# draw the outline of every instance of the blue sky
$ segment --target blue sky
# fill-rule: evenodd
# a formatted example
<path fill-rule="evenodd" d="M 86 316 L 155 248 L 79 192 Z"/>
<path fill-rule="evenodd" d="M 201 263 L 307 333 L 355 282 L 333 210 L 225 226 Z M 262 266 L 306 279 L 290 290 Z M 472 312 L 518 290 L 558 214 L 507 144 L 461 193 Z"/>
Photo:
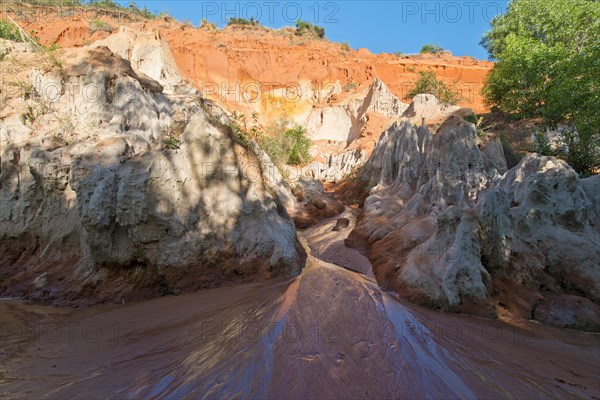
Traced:
<path fill-rule="evenodd" d="M 275 0 L 241 1 L 152 0 L 148 1 L 137 1 L 138 5 L 145 6 L 156 12 L 166 11 L 179 20 L 188 19 L 196 26 L 203 17 L 222 28 L 230 17 L 258 18 L 264 25 L 275 28 L 293 25 L 297 18 L 323 26 L 328 39 L 338 42 L 348 42 L 352 48 L 368 48 L 372 53 L 393 52 L 417 53 L 424 43 L 436 44 L 451 51 L 456 55 L 467 55 L 482 59 L 487 59 L 487 53 L 479 44 L 482 34 L 489 29 L 489 21 L 496 15 L 505 11 L 508 0 L 466 0 L 462 1 L 444 0 L 415 1 L 409 0 L 367 1 L 363 0 L 321 1 L 312 0 L 300 1 Z M 118 1 L 126 6 L 128 1 Z"/>

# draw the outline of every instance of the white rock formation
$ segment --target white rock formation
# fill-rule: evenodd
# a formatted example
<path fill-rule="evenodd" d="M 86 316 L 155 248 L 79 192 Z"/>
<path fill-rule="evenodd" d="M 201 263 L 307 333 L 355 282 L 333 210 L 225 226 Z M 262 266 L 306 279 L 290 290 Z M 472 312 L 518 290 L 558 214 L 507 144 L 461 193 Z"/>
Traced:
<path fill-rule="evenodd" d="M 210 107 L 197 96 L 167 96 L 156 81 L 132 69 L 128 62 L 112 54 L 106 47 L 83 51 L 62 69 L 49 72 L 32 71 L 31 78 L 34 92 L 29 103 L 48 101 L 51 105 L 26 127 L 21 118 L 10 116 L 3 121 L 0 133 L 2 174 L 0 188 L 0 270 L 6 279 L 0 284 L 0 290 L 8 295 L 23 295 L 38 298 L 102 301 L 117 301 L 161 293 L 182 292 L 238 280 L 252 280 L 298 273 L 303 264 L 304 253 L 296 238 L 293 222 L 262 172 L 260 159 L 251 151 L 236 144 L 230 132 L 218 122 L 222 115 L 206 112 Z M 42 100 L 50 88 L 57 89 L 55 98 Z M 22 98 L 9 100 L 11 107 L 18 109 Z M 170 135 L 171 142 L 162 142 Z"/>
<path fill-rule="evenodd" d="M 395 289 L 402 295 L 414 301 L 436 307 L 494 315 L 500 302 L 514 314 L 527 319 L 536 314 L 542 322 L 554 321 L 556 313 L 548 311 L 551 296 L 573 295 L 587 297 L 591 302 L 569 302 L 580 307 L 593 308 L 581 315 L 598 316 L 600 297 L 600 235 L 598 231 L 598 177 L 580 180 L 575 172 L 563 161 L 531 154 L 523 158 L 517 166 L 507 172 L 499 139 L 477 137 L 475 127 L 456 114 L 445 121 L 433 137 L 425 127 L 416 127 L 407 122 L 396 123 L 383 133 L 366 167 L 373 187 L 364 205 L 364 213 L 348 242 L 368 246 L 376 275 L 381 284 Z M 564 325 L 584 329 L 597 329 L 599 322 L 583 318 Z M 539 304 L 544 304 L 544 313 L 534 311 Z M 501 290 L 507 285 L 513 288 L 507 294 Z"/>
<path fill-rule="evenodd" d="M 306 127 L 309 137 L 313 140 L 329 140 L 343 142 L 349 144 L 359 137 L 362 125 L 360 121 L 359 110 L 363 104 L 361 99 L 354 99 L 345 104 L 339 104 L 323 107 L 314 107 L 305 120 L 299 122 L 301 125 Z"/>
<path fill-rule="evenodd" d="M 317 152 L 322 160 L 314 162 L 303 168 L 298 169 L 290 168 L 290 174 L 298 178 L 303 176 L 319 179 L 325 181 L 337 181 L 346 177 L 354 170 L 365 162 L 367 154 L 359 149 L 346 150 L 346 147 L 360 137 L 366 125 L 368 118 L 367 113 L 376 113 L 386 117 L 391 121 L 400 117 L 409 106 L 400 101 L 387 87 L 381 80 L 375 79 L 370 87 L 357 97 L 349 99 L 344 103 L 323 107 L 315 107 L 308 115 L 305 120 L 297 121 L 305 126 L 309 137 L 314 141 L 324 140 L 341 143 L 340 150 L 335 152 L 322 152 L 318 145 L 313 146 L 313 151 Z"/>
<path fill-rule="evenodd" d="M 288 177 L 291 181 L 295 181 L 304 177 L 308 177 L 325 182 L 333 182 L 341 180 L 353 172 L 357 168 L 365 163 L 367 159 L 364 151 L 360 149 L 351 149 L 338 154 L 326 154 L 324 162 L 316 161 L 304 167 L 300 167 L 286 166 L 285 169 Z"/>
<path fill-rule="evenodd" d="M 381 80 L 375 79 L 369 89 L 356 97 L 348 99 L 345 103 L 322 107 L 314 107 L 305 120 L 296 121 L 306 127 L 309 135 L 314 140 L 330 140 L 351 143 L 359 137 L 366 121 L 366 113 L 375 112 L 393 119 L 400 117 L 409 106 L 400 101 L 387 87 Z"/>
<path fill-rule="evenodd" d="M 414 97 L 408 108 L 403 112 L 402 116 L 409 119 L 413 123 L 420 123 L 424 117 L 428 121 L 444 119 L 460 108 L 460 107 L 445 103 L 444 103 L 439 100 L 432 94 L 419 94 Z"/>
<path fill-rule="evenodd" d="M 359 112 L 360 116 L 368 112 L 375 112 L 392 118 L 396 118 L 404 113 L 409 106 L 409 105 L 400 101 L 380 79 L 376 78 L 373 82 L 368 91 L 363 104 Z"/>
<path fill-rule="evenodd" d="M 118 32 L 112 34 L 105 39 L 97 41 L 93 43 L 93 47 L 101 47 L 106 46 L 114 53 L 129 61 L 134 69 L 141 72 L 159 82 L 165 89 L 166 94 L 172 92 L 175 86 L 182 83 L 182 79 L 180 75 L 168 44 L 162 38 L 158 30 L 141 32 L 133 30 L 125 26 L 121 26 Z"/>

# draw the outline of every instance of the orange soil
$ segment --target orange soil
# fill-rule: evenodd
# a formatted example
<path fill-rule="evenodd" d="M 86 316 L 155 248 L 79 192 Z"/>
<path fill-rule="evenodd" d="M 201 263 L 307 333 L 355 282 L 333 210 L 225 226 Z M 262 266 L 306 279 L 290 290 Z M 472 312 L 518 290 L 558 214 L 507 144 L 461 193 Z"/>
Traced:
<path fill-rule="evenodd" d="M 99 15 L 72 16 L 64 19 L 50 13 L 43 18 L 32 20 L 14 15 L 26 31 L 34 30 L 44 45 L 56 43 L 63 47 L 80 47 L 106 36 L 107 32 L 90 33 L 89 27 L 91 19 L 100 18 L 115 27 L 126 25 L 138 30 L 157 30 L 170 46 L 181 74 L 211 98 L 220 102 L 230 111 L 247 111 L 254 108 L 227 93 L 233 91 L 236 85 L 251 88 L 261 87 L 262 92 L 291 85 L 297 86 L 299 82 L 312 83 L 313 90 L 321 85 L 326 87 L 336 81 L 349 88 L 337 94 L 335 103 L 368 87 L 375 77 L 379 77 L 397 97 L 404 101 L 405 95 L 417 79 L 419 71 L 432 71 L 441 79 L 449 83 L 458 79 L 458 86 L 465 100 L 460 105 L 473 108 L 477 112 L 487 112 L 481 93 L 484 79 L 494 63 L 467 57 L 455 57 L 448 53 L 397 57 L 390 54 L 373 54 L 366 49 L 345 51 L 339 43 L 296 36 L 293 29 L 270 30 L 263 28 L 249 28 L 229 27 L 216 31 L 185 26 L 168 18 L 161 18 L 150 21 L 118 20 L 108 15 Z M 306 111 L 314 102 L 286 102 L 272 95 L 253 98 L 249 102 L 266 102 L 271 104 L 260 104 L 259 109 L 267 114 L 269 109 L 278 109 L 292 115 Z"/>

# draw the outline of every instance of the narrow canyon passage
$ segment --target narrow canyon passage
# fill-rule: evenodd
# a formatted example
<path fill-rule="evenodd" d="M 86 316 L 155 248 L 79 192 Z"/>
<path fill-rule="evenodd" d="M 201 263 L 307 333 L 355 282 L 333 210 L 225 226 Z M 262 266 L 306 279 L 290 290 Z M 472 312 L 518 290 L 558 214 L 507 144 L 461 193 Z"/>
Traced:
<path fill-rule="evenodd" d="M 552 328 L 528 322 L 516 324 L 461 315 L 442 313 L 403 303 L 377 287 L 367 259 L 344 245 L 344 240 L 355 224 L 355 217 L 348 210 L 341 215 L 349 219 L 351 225 L 337 232 L 331 231 L 339 215 L 300 233 L 301 241 L 310 253 L 306 269 L 294 279 L 231 286 L 182 296 L 161 298 L 138 303 L 92 307 L 84 310 L 51 308 L 8 299 L 0 302 L 2 312 L 1 395 L 10 398 L 299 398 L 600 398 L 600 335 Z"/>

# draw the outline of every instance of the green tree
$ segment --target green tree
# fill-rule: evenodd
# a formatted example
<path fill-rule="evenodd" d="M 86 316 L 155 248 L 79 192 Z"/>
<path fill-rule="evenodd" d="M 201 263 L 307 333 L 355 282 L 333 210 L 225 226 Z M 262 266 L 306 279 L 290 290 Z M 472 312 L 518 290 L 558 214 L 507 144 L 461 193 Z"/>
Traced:
<path fill-rule="evenodd" d="M 420 51 L 421 54 L 426 53 L 440 53 L 444 51 L 445 50 L 441 47 L 437 45 L 431 44 L 427 44 L 423 46 Z"/>
<path fill-rule="evenodd" d="M 600 166 L 600 2 L 592 0 L 511 0 L 506 13 L 492 19 L 491 28 L 484 36 L 481 43 L 488 51 L 490 58 L 497 61 L 484 86 L 484 94 L 489 104 L 517 117 L 542 117 L 549 126 L 565 123 L 576 127 L 576 134 L 565 135 L 564 139 L 567 150 L 562 156 L 580 173 L 589 173 Z"/>
<path fill-rule="evenodd" d="M 291 147 L 289 154 L 288 164 L 293 165 L 301 165 L 307 163 L 311 157 L 309 152 L 311 145 L 311 140 L 306 135 L 306 128 L 297 125 L 289 129 L 284 132 L 284 137 L 290 141 Z"/>

